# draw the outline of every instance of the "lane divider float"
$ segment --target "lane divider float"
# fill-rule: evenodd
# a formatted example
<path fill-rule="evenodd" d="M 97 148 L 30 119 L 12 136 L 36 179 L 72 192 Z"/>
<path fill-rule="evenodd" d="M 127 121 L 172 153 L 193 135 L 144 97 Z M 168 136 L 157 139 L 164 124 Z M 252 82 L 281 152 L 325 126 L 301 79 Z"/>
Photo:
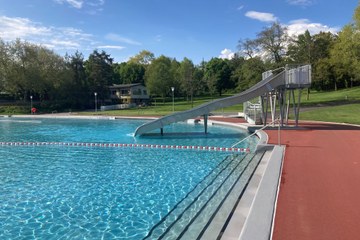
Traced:
<path fill-rule="evenodd" d="M 151 144 L 119 143 L 100 143 L 78 142 L 0 142 L 0 146 L 44 146 L 48 145 L 53 146 L 60 146 L 83 147 L 108 147 L 112 148 L 116 147 L 119 148 L 141 148 L 164 149 L 180 149 L 191 150 L 210 151 L 233 152 L 251 153 L 249 148 L 240 148 L 224 147 L 202 146 L 198 146 L 176 145 L 167 145 Z"/>

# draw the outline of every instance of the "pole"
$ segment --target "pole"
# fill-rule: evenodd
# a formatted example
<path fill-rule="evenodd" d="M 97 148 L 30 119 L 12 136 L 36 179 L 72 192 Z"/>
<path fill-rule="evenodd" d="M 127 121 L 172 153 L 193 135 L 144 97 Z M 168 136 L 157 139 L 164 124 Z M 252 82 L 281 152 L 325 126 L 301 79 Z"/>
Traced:
<path fill-rule="evenodd" d="M 278 118 L 278 145 L 281 146 L 281 130 L 280 121 Z"/>
<path fill-rule="evenodd" d="M 30 111 L 32 115 L 33 113 L 32 109 L 33 107 L 32 101 L 33 97 L 34 96 L 30 96 L 31 104 Z"/>
<path fill-rule="evenodd" d="M 97 92 L 94 93 L 95 99 L 95 112 L 97 112 Z"/>
<path fill-rule="evenodd" d="M 173 105 L 172 103 L 173 107 L 173 113 L 174 111 L 174 89 L 176 88 L 172 87 L 171 86 L 172 94 L 172 99 Z"/>

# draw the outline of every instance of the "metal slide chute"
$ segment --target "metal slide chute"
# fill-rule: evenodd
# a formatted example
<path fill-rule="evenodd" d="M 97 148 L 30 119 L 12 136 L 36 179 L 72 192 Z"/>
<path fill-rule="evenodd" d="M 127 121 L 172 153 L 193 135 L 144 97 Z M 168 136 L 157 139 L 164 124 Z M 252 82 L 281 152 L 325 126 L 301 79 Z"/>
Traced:
<path fill-rule="evenodd" d="M 138 127 L 135 132 L 134 136 L 142 135 L 156 129 L 161 129 L 165 126 L 173 123 L 183 121 L 201 116 L 207 117 L 211 111 L 242 103 L 249 100 L 259 96 L 275 89 L 280 86 L 285 86 L 285 81 L 286 71 L 284 70 L 276 75 L 271 75 L 261 81 L 250 88 L 240 93 L 233 96 L 215 100 L 201 105 L 192 109 L 184 111 L 171 114 L 152 121 L 144 124 Z"/>

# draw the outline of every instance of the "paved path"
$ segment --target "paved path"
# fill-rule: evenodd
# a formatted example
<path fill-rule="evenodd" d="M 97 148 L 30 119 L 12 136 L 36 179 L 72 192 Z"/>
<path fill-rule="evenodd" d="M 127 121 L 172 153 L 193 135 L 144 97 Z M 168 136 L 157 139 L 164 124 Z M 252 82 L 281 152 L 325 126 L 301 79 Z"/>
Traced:
<path fill-rule="evenodd" d="M 354 127 L 341 125 L 320 123 L 302 123 L 303 130 L 281 130 L 281 143 L 287 145 L 278 202 L 273 239 L 277 240 L 306 239 L 326 240 L 337 239 L 360 239 L 360 127 Z M 278 133 L 274 130 L 266 130 L 270 137 L 269 142 L 276 144 L 278 140 Z"/>

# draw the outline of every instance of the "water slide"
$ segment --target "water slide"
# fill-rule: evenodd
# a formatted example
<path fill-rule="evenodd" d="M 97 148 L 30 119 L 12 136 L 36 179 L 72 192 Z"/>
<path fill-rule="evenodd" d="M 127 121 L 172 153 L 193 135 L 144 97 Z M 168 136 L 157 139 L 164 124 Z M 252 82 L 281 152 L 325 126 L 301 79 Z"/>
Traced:
<path fill-rule="evenodd" d="M 135 132 L 134 136 L 142 135 L 156 129 L 161 129 L 165 126 L 173 123 L 183 121 L 201 116 L 208 116 L 210 112 L 219 109 L 238 104 L 248 101 L 256 97 L 258 97 L 279 87 L 286 85 L 285 78 L 287 70 L 284 70 L 276 75 L 272 75 L 272 74 L 250 88 L 240 93 L 233 96 L 215 100 L 201 105 L 189 110 L 184 111 L 171 114 L 152 121 L 144 124 L 138 127 Z"/>

